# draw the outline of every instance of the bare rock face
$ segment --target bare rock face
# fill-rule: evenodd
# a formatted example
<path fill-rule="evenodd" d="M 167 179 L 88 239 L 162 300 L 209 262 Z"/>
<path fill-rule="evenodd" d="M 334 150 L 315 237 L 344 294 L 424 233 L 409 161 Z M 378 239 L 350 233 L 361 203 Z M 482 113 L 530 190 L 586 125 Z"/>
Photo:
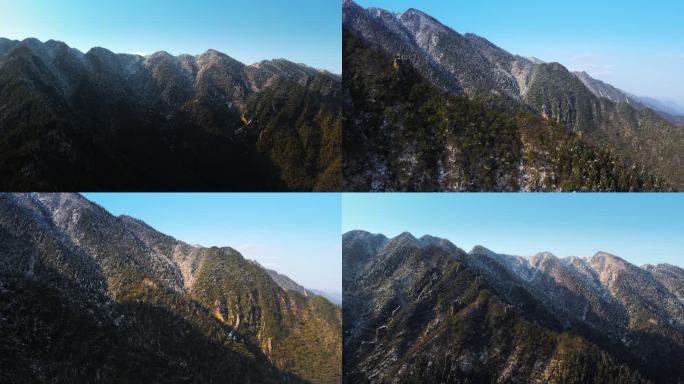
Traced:
<path fill-rule="evenodd" d="M 427 236 L 419 240 L 407 232 L 391 240 L 361 231 L 343 234 L 344 311 L 343 318 L 345 366 L 345 382 L 375 382 L 415 380 L 435 382 L 494 381 L 499 380 L 552 382 L 560 379 L 575 383 L 601 381 L 678 383 L 684 372 L 665 368 L 674 366 L 684 355 L 684 303 L 678 295 L 683 269 L 666 265 L 637 267 L 616 256 L 601 252 L 586 258 L 570 257 L 560 258 L 548 252 L 523 257 L 500 254 L 479 246 L 467 254 L 446 240 Z M 379 245 L 374 239 L 384 239 Z"/>

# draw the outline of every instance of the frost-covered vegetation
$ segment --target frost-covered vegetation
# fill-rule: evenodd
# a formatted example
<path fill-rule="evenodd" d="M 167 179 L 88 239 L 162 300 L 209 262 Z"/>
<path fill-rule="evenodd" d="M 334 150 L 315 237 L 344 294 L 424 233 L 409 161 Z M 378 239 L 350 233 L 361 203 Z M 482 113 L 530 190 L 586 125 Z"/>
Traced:
<path fill-rule="evenodd" d="M 490 97 L 467 98 L 444 91 L 429 83 L 406 61 L 369 47 L 364 41 L 345 29 L 344 36 L 344 64 L 343 85 L 345 90 L 344 169 L 345 188 L 349 190 L 460 191 L 632 191 L 667 190 L 670 186 L 647 170 L 628 161 L 606 145 L 597 145 L 585 140 L 578 134 L 567 130 L 557 121 L 543 118 L 526 111 L 514 112 L 495 107 L 498 102 Z"/>

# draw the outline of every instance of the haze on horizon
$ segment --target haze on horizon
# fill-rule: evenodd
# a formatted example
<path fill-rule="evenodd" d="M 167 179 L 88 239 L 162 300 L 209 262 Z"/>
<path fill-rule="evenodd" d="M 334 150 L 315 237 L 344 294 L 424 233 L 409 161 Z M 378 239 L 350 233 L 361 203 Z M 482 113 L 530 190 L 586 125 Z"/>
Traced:
<path fill-rule="evenodd" d="M 615 1 L 601 1 L 579 0 L 572 3 L 531 0 L 512 1 L 502 0 L 483 1 L 397 0 L 354 0 L 363 7 L 378 7 L 394 12 L 403 12 L 410 8 L 415 8 L 428 14 L 460 33 L 473 33 L 483 37 L 513 54 L 529 57 L 535 57 L 547 62 L 559 62 L 572 71 L 585 71 L 591 76 L 637 96 L 643 96 L 676 103 L 684 114 L 684 48 L 684 23 L 680 20 L 684 12 L 684 2 L 673 0 L 657 0 L 646 2 L 637 0 Z"/>
<path fill-rule="evenodd" d="M 299 0 L 296 5 L 277 0 L 199 0 L 191 2 L 179 0 L 161 0 L 100 2 L 91 0 L 44 1 L 38 0 L 0 0 L 0 37 L 16 40 L 32 37 L 43 41 L 58 40 L 85 53 L 93 47 L 102 47 L 117 53 L 149 54 L 164 50 L 174 55 L 185 54 L 198 55 L 211 48 L 220 51 L 246 64 L 252 64 L 263 60 L 280 58 L 341 74 L 341 14 L 338 2 L 333 0 Z"/>

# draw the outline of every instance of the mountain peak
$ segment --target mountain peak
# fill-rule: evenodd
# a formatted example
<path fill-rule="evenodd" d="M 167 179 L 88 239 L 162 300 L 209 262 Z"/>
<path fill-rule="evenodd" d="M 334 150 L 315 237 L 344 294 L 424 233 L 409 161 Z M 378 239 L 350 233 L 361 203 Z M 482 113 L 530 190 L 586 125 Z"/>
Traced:
<path fill-rule="evenodd" d="M 343 235 L 343 237 L 352 236 L 372 236 L 373 234 L 367 231 L 363 230 L 352 230 L 345 232 Z"/>
<path fill-rule="evenodd" d="M 115 58 L 117 55 L 113 52 L 105 48 L 101 47 L 93 47 L 85 54 L 88 56 L 92 56 L 102 58 Z"/>
<path fill-rule="evenodd" d="M 214 49 L 208 49 L 207 51 L 197 57 L 198 63 L 203 63 L 211 65 L 214 64 L 220 64 L 227 65 L 231 67 L 239 67 L 241 68 L 245 66 L 244 64 L 226 54 L 221 52 Z"/>
<path fill-rule="evenodd" d="M 376 234 L 363 230 L 351 230 L 343 234 L 343 238 L 350 239 L 358 238 L 369 239 L 376 238 L 381 239 L 388 240 L 387 237 L 382 234 Z"/>
<path fill-rule="evenodd" d="M 383 249 L 383 251 L 400 249 L 406 247 L 412 247 L 421 248 L 421 245 L 417 238 L 412 235 L 411 233 L 407 232 L 403 232 L 397 236 L 389 240 L 389 241 Z"/>
<path fill-rule="evenodd" d="M 150 58 L 171 58 L 176 57 L 163 50 L 160 50 L 148 56 Z"/>
<path fill-rule="evenodd" d="M 627 270 L 629 264 L 625 260 L 606 252 L 600 251 L 587 259 L 588 262 L 595 271 L 598 272 L 602 279 L 604 280 L 613 275 L 614 272 Z"/>
<path fill-rule="evenodd" d="M 490 256 L 495 255 L 495 252 L 494 252 L 487 248 L 481 245 L 475 245 L 469 253 L 469 254 L 474 255 L 483 255 Z"/>
<path fill-rule="evenodd" d="M 532 256 L 532 258 L 539 259 L 558 259 L 558 257 L 552 253 L 548 251 L 542 251 L 544 252 L 540 252 Z"/>
<path fill-rule="evenodd" d="M 424 16 L 436 21 L 433 17 L 417 9 L 413 8 L 410 8 L 406 10 L 402 15 L 417 15 Z"/>
<path fill-rule="evenodd" d="M 643 269 L 682 269 L 674 265 L 667 263 L 659 263 L 657 264 L 646 264 L 641 267 Z"/>
<path fill-rule="evenodd" d="M 68 45 L 67 44 L 63 42 L 58 40 L 57 40 L 52 39 L 48 40 L 44 43 L 46 46 L 55 47 L 68 47 Z"/>
<path fill-rule="evenodd" d="M 418 240 L 414 235 L 407 231 L 403 232 L 394 238 L 395 240 L 406 241 L 414 242 L 418 242 Z"/>
<path fill-rule="evenodd" d="M 25 39 L 21 41 L 26 44 L 40 44 L 42 45 L 44 43 L 36 38 L 30 37 Z"/>
<path fill-rule="evenodd" d="M 551 252 L 545 251 L 534 255 L 528 259 L 530 265 L 541 270 L 545 270 L 549 267 L 556 265 L 561 260 Z"/>
<path fill-rule="evenodd" d="M 207 49 L 203 54 L 199 55 L 200 57 L 204 56 L 211 57 L 230 57 L 224 53 L 214 49 Z"/>
<path fill-rule="evenodd" d="M 623 261 L 622 259 L 617 256 L 614 255 L 607 252 L 602 251 L 598 251 L 591 257 L 594 258 L 604 260 L 608 259 L 609 260 L 618 260 Z"/>
<path fill-rule="evenodd" d="M 446 239 L 434 236 L 428 235 L 424 235 L 419 238 L 420 242 L 428 243 L 445 242 L 449 242 Z"/>
<path fill-rule="evenodd" d="M 428 28 L 434 30 L 439 30 L 448 29 L 442 23 L 433 17 L 421 11 L 414 8 L 410 8 L 399 16 L 403 20 L 411 20 L 416 19 L 415 21 L 417 22 L 420 29 Z"/>

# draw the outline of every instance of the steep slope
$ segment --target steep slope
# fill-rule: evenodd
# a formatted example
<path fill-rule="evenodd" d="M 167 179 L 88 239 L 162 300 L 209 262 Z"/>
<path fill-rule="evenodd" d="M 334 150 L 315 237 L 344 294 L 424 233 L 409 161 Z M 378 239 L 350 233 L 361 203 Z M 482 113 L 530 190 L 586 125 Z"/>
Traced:
<path fill-rule="evenodd" d="M 651 109 L 667 121 L 673 124 L 680 125 L 684 124 L 684 111 L 677 105 L 646 97 L 640 97 L 623 91 L 601 81 L 593 78 L 585 72 L 572 72 L 597 98 L 605 98 L 615 103 L 626 103 L 632 105 L 635 109 L 640 110 L 647 108 Z"/>
<path fill-rule="evenodd" d="M 202 248 L 190 246 L 158 232 L 144 223 L 129 217 L 115 217 L 77 194 L 2 194 L 0 198 L 0 243 L 3 249 L 0 267 L 0 326 L 7 337 L 0 346 L 1 381 L 18 381 L 151 382 L 307 382 L 338 383 L 341 375 L 340 309 L 320 297 L 306 298 L 295 292 L 282 290 L 265 270 L 230 248 Z"/>
<path fill-rule="evenodd" d="M 114 53 L 102 48 L 94 48 L 84 54 L 59 42 L 28 39 L 22 42 L 5 40 L 0 56 L 0 174 L 6 190 L 175 190 L 182 186 L 184 190 L 340 190 L 340 85 L 338 76 L 280 59 L 247 66 L 220 52 L 210 50 L 199 56 L 181 55 L 176 57 L 162 51 L 146 57 Z M 289 112 L 281 111 L 286 100 Z M 267 105 L 270 113 L 262 113 Z"/>
<path fill-rule="evenodd" d="M 536 304 L 527 308 L 527 312 L 540 314 L 540 319 L 551 326 L 586 337 L 607 351 L 636 367 L 645 376 L 674 383 L 684 375 L 680 369 L 669 370 L 669 376 L 663 377 L 661 372 L 684 357 L 684 304 L 676 295 L 676 283 L 664 285 L 647 269 L 638 268 L 615 256 L 600 252 L 589 258 L 572 257 L 560 259 L 549 253 L 538 254 L 529 259 L 497 254 L 483 248 L 477 248 L 470 252 L 469 264 L 486 276 L 502 297 L 511 302 L 518 302 L 521 296 L 535 298 Z M 669 270 L 677 276 L 683 270 L 672 266 Z"/>
<path fill-rule="evenodd" d="M 398 22 L 397 15 L 380 9 L 372 9 L 366 10 L 349 0 L 343 0 L 343 27 L 355 32 L 359 38 L 387 48 L 387 52 L 393 53 L 410 61 L 415 67 L 420 68 L 420 72 L 433 83 L 438 84 L 441 88 L 457 92 L 463 91 L 461 85 L 440 66 L 413 43 L 412 38 Z M 345 70 L 343 64 L 343 75 Z"/>
<path fill-rule="evenodd" d="M 198 256 L 206 259 L 199 268 L 195 283 L 190 289 L 190 297 L 210 309 L 216 318 L 229 325 L 237 332 L 253 339 L 275 365 L 289 372 L 296 372 L 305 380 L 321 383 L 334 383 L 340 381 L 341 347 L 340 323 L 341 319 L 341 309 L 320 296 L 304 296 L 295 291 L 284 290 L 273 281 L 265 270 L 257 264 L 244 260 L 235 250 L 202 250 Z"/>
<path fill-rule="evenodd" d="M 590 382 L 633 383 L 647 382 L 631 363 L 610 353 L 590 338 L 561 327 L 540 310 L 544 305 L 541 300 L 522 291 L 503 296 L 496 285 L 497 281 L 482 273 L 473 260 L 479 256 L 466 253 L 446 241 L 422 238 L 418 239 L 407 233 L 386 241 L 384 247 L 377 247 L 376 237 L 360 230 L 343 235 L 344 304 L 343 322 L 344 336 L 344 382 L 354 383 L 417 382 L 555 382 L 578 383 Z M 346 277 L 349 264 L 355 265 L 352 278 Z M 500 273 L 498 280 L 506 283 L 511 277 Z M 669 382 L 676 382 L 676 376 L 671 376 Z"/>
<path fill-rule="evenodd" d="M 604 191 L 668 190 L 668 185 L 643 169 L 627 165 L 625 160 L 610 148 L 590 144 L 579 135 L 562 128 L 559 123 L 526 113 L 511 113 L 494 109 L 486 102 L 454 95 L 439 89 L 424 79 L 410 63 L 399 58 L 393 59 L 380 50 L 370 48 L 363 39 L 344 29 L 343 75 L 345 128 L 343 132 L 344 165 L 343 169 L 345 190 L 366 191 Z"/>
<path fill-rule="evenodd" d="M 285 180 L 288 189 L 299 191 L 341 191 L 342 177 L 341 139 L 342 125 L 341 92 L 339 79 L 325 74 L 315 74 L 297 83 L 292 80 L 280 78 L 272 80 L 268 88 L 251 96 L 244 108 L 243 118 L 246 123 L 246 129 L 251 131 L 255 138 L 257 152 L 278 170 L 279 180 Z"/>
<path fill-rule="evenodd" d="M 675 294 L 681 301 L 684 301 L 684 270 L 675 266 L 667 264 L 661 264 L 657 265 L 648 265 L 641 267 L 652 273 L 655 278 L 669 290 Z"/>
<path fill-rule="evenodd" d="M 636 96 L 632 95 L 632 97 L 638 100 L 644 105 L 652 109 L 657 112 L 663 117 L 667 120 L 674 124 L 680 125 L 684 125 L 684 109 L 680 106 L 674 103 L 670 102 L 666 102 L 647 97 L 640 96 Z"/>
<path fill-rule="evenodd" d="M 682 186 L 682 168 L 684 161 L 680 155 L 684 146 L 684 130 L 670 123 L 660 115 L 618 90 L 581 74 L 574 74 L 558 63 L 545 63 L 510 54 L 480 36 L 470 34 L 462 35 L 422 12 L 412 9 L 400 14 L 394 14 L 374 8 L 364 9 L 348 0 L 343 4 L 343 24 L 348 36 L 352 36 L 371 49 L 384 52 L 388 56 L 409 64 L 426 80 L 437 87 L 456 95 L 465 95 L 471 100 L 482 102 L 495 109 L 511 112 L 532 112 L 562 126 L 569 132 L 579 135 L 585 142 L 600 148 L 605 147 L 619 155 L 624 166 L 637 168 L 664 180 L 678 189 Z M 487 170 L 494 176 L 497 170 Z"/>
<path fill-rule="evenodd" d="M 304 296 L 308 296 L 309 292 L 302 286 L 298 284 L 284 275 L 280 274 L 276 271 L 270 269 L 264 268 L 266 272 L 273 281 L 279 286 L 285 290 L 291 290 L 295 291 Z"/>
<path fill-rule="evenodd" d="M 633 104 L 638 108 L 644 106 L 635 98 L 633 98 L 624 92 L 614 87 L 599 80 L 593 78 L 585 72 L 572 72 L 596 97 L 608 99 L 616 103 L 628 103 Z"/>

